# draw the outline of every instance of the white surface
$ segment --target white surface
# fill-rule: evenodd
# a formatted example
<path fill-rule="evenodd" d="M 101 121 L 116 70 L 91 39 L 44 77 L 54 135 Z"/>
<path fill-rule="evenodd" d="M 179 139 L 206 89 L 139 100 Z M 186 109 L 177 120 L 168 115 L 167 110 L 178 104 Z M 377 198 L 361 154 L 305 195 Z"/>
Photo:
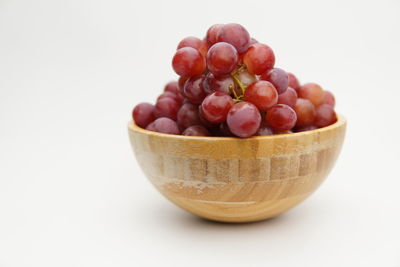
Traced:
<path fill-rule="evenodd" d="M 282 2 L 250 1 L 153 2 L 149 1 L 15 1 L 1 0 L 0 5 L 0 266 L 233 266 L 400 266 L 399 121 L 400 1 L 313 1 Z M 260 223 L 243 225 L 226 225 L 203 221 L 184 212 L 163 199 L 142 174 L 130 150 L 126 127 L 133 105 L 142 101 L 153 101 L 160 92 L 164 83 L 176 77 L 169 65 L 176 45 L 186 35 L 202 36 L 212 23 L 239 21 L 260 41 L 268 43 L 276 52 L 278 66 L 293 72 L 303 81 L 315 81 L 335 93 L 338 103 L 337 110 L 349 118 L 348 133 L 342 154 L 329 178 L 315 194 L 298 207 L 278 218 Z"/>

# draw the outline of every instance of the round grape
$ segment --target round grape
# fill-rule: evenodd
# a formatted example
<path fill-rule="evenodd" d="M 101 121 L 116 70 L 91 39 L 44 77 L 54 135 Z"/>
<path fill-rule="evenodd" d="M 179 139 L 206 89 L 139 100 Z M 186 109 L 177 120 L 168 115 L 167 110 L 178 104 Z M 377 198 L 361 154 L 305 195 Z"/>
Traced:
<path fill-rule="evenodd" d="M 300 132 L 314 130 L 318 128 L 319 127 L 317 127 L 314 125 L 310 125 L 306 126 L 298 127 L 295 128 L 295 132 Z"/>
<path fill-rule="evenodd" d="M 335 112 L 332 106 L 327 104 L 322 104 L 316 108 L 316 115 L 314 123 L 317 127 L 324 127 L 333 124 L 337 120 Z"/>
<path fill-rule="evenodd" d="M 259 111 L 256 106 L 248 102 L 239 102 L 232 107 L 228 114 L 227 119 L 227 124 L 231 132 L 236 136 L 244 138 L 252 136 L 256 133 L 259 128 L 261 121 L 261 116 Z"/>
<path fill-rule="evenodd" d="M 210 136 L 210 132 L 203 126 L 199 125 L 195 125 L 188 127 L 182 134 L 182 135 L 189 136 Z"/>
<path fill-rule="evenodd" d="M 310 100 L 315 106 L 319 106 L 322 103 L 323 99 L 324 92 L 322 88 L 317 84 L 313 83 L 308 83 L 301 86 L 298 91 L 298 95 L 300 98 L 304 98 Z"/>
<path fill-rule="evenodd" d="M 278 95 L 276 90 L 274 86 L 270 82 L 266 81 L 258 81 L 251 84 L 246 88 L 244 96 L 244 100 L 253 104 L 261 111 L 265 111 L 277 103 L 278 99 Z"/>
<path fill-rule="evenodd" d="M 153 105 L 149 103 L 141 103 L 137 105 L 136 105 L 132 112 L 132 116 L 135 123 L 137 125 L 142 128 L 146 128 L 148 124 L 149 124 L 154 121 L 156 117 L 155 117 L 153 113 L 154 109 L 154 105 Z"/>
<path fill-rule="evenodd" d="M 190 126 L 195 125 L 200 125 L 201 123 L 199 116 L 199 110 L 197 106 L 190 103 L 186 103 L 182 105 L 177 114 L 177 121 L 178 125 L 181 129 L 185 129 Z"/>
<path fill-rule="evenodd" d="M 297 92 L 300 87 L 300 84 L 298 79 L 297 78 L 294 74 L 288 72 L 287 74 L 288 76 L 288 86 L 296 90 Z"/>
<path fill-rule="evenodd" d="M 313 125 L 316 113 L 315 108 L 315 107 L 311 101 L 307 99 L 299 98 L 298 98 L 294 107 L 294 109 L 297 115 L 297 119 L 296 126 L 301 127 L 306 126 Z"/>
<path fill-rule="evenodd" d="M 220 42 L 225 42 L 230 44 L 234 46 L 239 53 L 243 53 L 244 52 L 248 49 L 250 42 L 250 36 L 248 32 L 242 25 L 234 23 L 224 24 L 218 31 L 217 34 L 217 41 Z"/>
<path fill-rule="evenodd" d="M 180 91 L 178 94 L 173 93 L 169 91 L 162 93 L 157 99 L 157 101 L 162 99 L 165 98 L 171 98 L 175 100 L 179 105 L 181 105 L 183 101 L 183 98 L 181 94 L 180 95 Z"/>
<path fill-rule="evenodd" d="M 214 92 L 207 96 L 202 103 L 201 107 L 205 119 L 213 123 L 220 123 L 226 120 L 227 115 L 229 111 L 232 107 L 234 103 L 233 99 L 225 93 L 221 92 Z"/>
<path fill-rule="evenodd" d="M 177 101 L 172 98 L 168 97 L 166 97 L 161 99 L 156 102 L 155 108 L 153 113 L 157 118 L 166 117 L 171 119 L 176 120 L 178 109 L 179 111 L 179 106 L 180 106 Z"/>
<path fill-rule="evenodd" d="M 293 88 L 289 87 L 288 88 L 283 94 L 278 95 L 278 104 L 284 104 L 289 106 L 293 108 L 295 105 L 298 97 L 296 92 Z"/>
<path fill-rule="evenodd" d="M 176 123 L 176 122 L 169 118 L 162 117 L 157 119 L 148 125 L 146 128 L 148 130 L 154 131 L 162 133 L 179 135 L 181 133 L 180 132 Z"/>
<path fill-rule="evenodd" d="M 197 50 L 205 57 L 207 53 L 208 47 L 206 43 L 202 40 L 198 39 L 200 38 L 190 36 L 185 38 L 178 44 L 177 49 L 179 49 L 185 47 L 191 47 Z"/>
<path fill-rule="evenodd" d="M 176 73 L 181 76 L 190 77 L 202 74 L 205 70 L 206 66 L 205 58 L 204 58 L 199 51 L 191 47 L 184 47 L 177 50 L 173 58 L 172 63 L 173 68 Z"/>
<path fill-rule="evenodd" d="M 321 104 L 327 104 L 333 107 L 334 109 L 335 105 L 335 99 L 333 94 L 329 91 L 324 91 L 324 94 L 323 95 Z"/>
<path fill-rule="evenodd" d="M 176 94 L 180 93 L 179 85 L 177 81 L 170 81 L 170 82 L 166 84 L 164 88 L 164 92 L 171 92 Z"/>
<path fill-rule="evenodd" d="M 244 55 L 243 59 L 243 63 L 247 66 L 248 71 L 253 74 L 260 75 L 273 67 L 275 63 L 275 57 L 273 52 L 271 48 L 264 44 L 258 43 L 254 43 L 256 44 L 251 45 Z"/>
<path fill-rule="evenodd" d="M 287 90 L 288 86 L 288 77 L 287 73 L 283 70 L 278 68 L 274 68 L 262 74 L 260 78 L 261 80 L 265 80 L 271 82 L 277 90 L 278 94 L 282 94 L 283 93 Z"/>
<path fill-rule="evenodd" d="M 195 76 L 187 80 L 184 86 L 184 95 L 188 98 L 191 103 L 196 104 L 200 104 L 206 96 L 206 94 L 203 88 L 203 82 L 204 76 Z"/>
<path fill-rule="evenodd" d="M 207 67 L 210 72 L 217 76 L 225 75 L 230 73 L 236 68 L 238 60 L 238 54 L 235 48 L 231 45 L 227 43 L 222 42 L 212 45 L 207 54 Z"/>
<path fill-rule="evenodd" d="M 222 123 L 219 126 L 219 132 L 221 136 L 229 137 L 233 136 L 233 135 L 228 126 L 226 122 L 226 121 Z"/>
<path fill-rule="evenodd" d="M 265 119 L 268 125 L 272 127 L 275 131 L 286 131 L 291 129 L 295 126 L 297 118 L 296 112 L 290 107 L 287 105 L 281 104 L 277 104 L 268 110 L 266 114 Z"/>
<path fill-rule="evenodd" d="M 217 43 L 217 36 L 219 31 L 223 25 L 224 24 L 214 24 L 216 25 L 212 25 L 208 30 L 206 36 L 206 40 L 209 46 L 211 46 L 216 43 Z"/>
<path fill-rule="evenodd" d="M 232 90 L 236 90 L 236 85 L 231 76 L 230 75 L 220 76 L 218 77 L 211 73 L 208 73 L 204 79 L 203 84 L 203 88 L 206 93 L 209 94 L 216 91 L 223 92 L 227 94 L 231 94 Z"/>

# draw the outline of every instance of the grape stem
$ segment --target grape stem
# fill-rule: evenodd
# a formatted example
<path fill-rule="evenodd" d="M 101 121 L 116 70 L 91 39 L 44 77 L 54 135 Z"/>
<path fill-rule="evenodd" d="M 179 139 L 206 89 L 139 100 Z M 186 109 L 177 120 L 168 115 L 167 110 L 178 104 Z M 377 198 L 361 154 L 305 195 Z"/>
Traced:
<path fill-rule="evenodd" d="M 233 73 L 235 74 L 231 74 L 231 75 L 233 79 L 240 88 L 242 92 L 243 96 L 244 95 L 246 87 L 245 86 L 240 80 L 237 75 L 237 73 Z M 235 95 L 237 98 L 236 94 Z"/>

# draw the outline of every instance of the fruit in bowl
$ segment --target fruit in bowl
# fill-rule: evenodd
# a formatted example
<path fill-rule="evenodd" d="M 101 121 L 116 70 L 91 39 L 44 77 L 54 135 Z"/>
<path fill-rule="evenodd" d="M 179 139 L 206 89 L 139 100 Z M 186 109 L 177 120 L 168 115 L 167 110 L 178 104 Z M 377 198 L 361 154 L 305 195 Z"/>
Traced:
<path fill-rule="evenodd" d="M 137 159 L 145 174 L 161 193 L 177 205 L 201 217 L 226 222 L 245 222 L 265 219 L 279 214 L 299 203 L 313 192 L 329 173 L 340 151 L 345 132 L 346 120 L 334 112 L 335 100 L 333 94 L 315 83 L 301 84 L 295 75 L 275 66 L 275 55 L 270 47 L 253 39 L 242 25 L 232 23 L 212 25 L 203 39 L 188 37 L 181 41 L 172 60 L 172 66 L 180 79 L 168 83 L 154 105 L 140 102 L 133 110 L 133 120 L 129 125 L 130 140 Z"/>

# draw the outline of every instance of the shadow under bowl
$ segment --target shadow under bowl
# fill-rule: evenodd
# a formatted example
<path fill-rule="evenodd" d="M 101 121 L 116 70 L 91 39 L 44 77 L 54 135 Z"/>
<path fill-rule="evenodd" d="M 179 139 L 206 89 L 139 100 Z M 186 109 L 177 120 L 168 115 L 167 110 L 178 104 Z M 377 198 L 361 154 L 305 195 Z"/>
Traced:
<path fill-rule="evenodd" d="M 168 199 L 180 207 L 194 214 L 207 219 L 224 222 L 253 222 L 273 217 L 286 211 L 302 201 L 315 191 L 324 180 L 332 168 L 340 152 L 344 139 L 346 127 L 346 119 L 339 115 L 337 122 L 327 127 L 305 132 L 267 136 L 254 137 L 243 139 L 231 137 L 199 137 L 163 134 L 143 129 L 130 122 L 128 128 L 131 145 L 137 160 L 144 173 L 155 187 Z"/>

